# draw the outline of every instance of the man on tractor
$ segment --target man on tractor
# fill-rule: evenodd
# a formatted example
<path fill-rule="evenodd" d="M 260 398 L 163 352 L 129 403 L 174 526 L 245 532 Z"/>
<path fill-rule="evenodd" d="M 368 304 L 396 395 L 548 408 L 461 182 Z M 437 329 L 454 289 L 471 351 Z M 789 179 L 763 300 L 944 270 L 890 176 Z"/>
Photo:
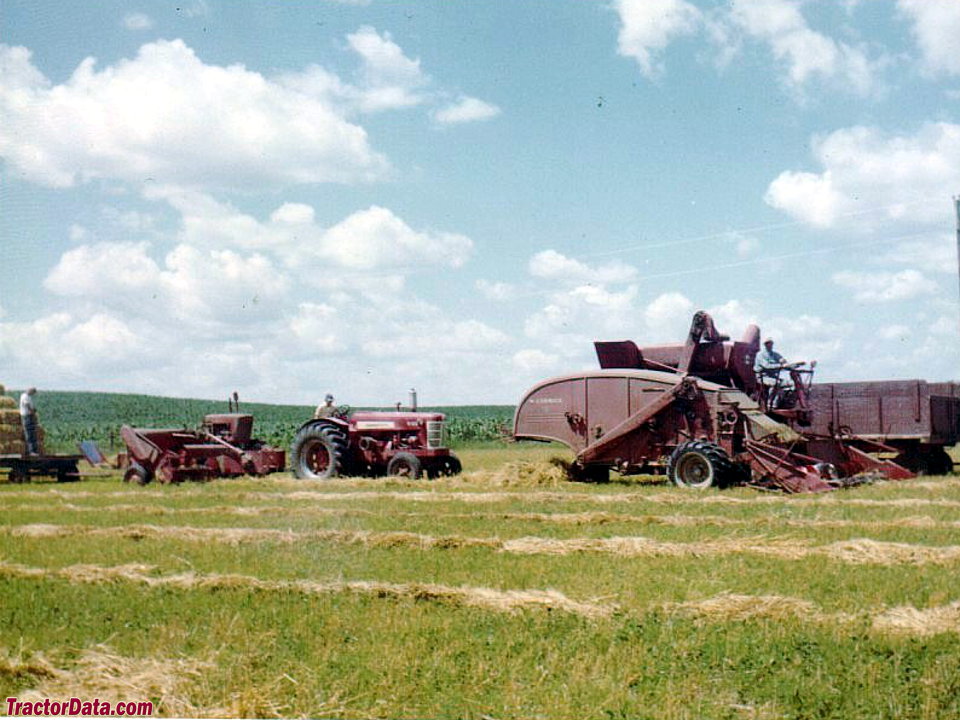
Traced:
<path fill-rule="evenodd" d="M 333 417 L 337 414 L 337 409 L 334 405 L 334 396 L 328 393 L 325 397 L 325 404 L 318 406 L 315 411 L 314 415 L 314 419 L 321 419 Z"/>

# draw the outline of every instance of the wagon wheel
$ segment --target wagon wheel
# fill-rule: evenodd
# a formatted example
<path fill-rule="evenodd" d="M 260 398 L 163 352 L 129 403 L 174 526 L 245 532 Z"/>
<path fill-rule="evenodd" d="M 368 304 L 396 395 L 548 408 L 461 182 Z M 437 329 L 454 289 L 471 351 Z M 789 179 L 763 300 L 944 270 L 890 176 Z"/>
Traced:
<path fill-rule="evenodd" d="M 21 467 L 15 465 L 9 468 L 8 481 L 10 483 L 22 484 L 28 480 L 28 473 Z"/>
<path fill-rule="evenodd" d="M 405 452 L 399 452 L 390 460 L 387 466 L 387 474 L 393 476 L 408 477 L 412 479 L 416 479 L 420 476 L 422 469 L 422 463 L 415 455 Z"/>
<path fill-rule="evenodd" d="M 722 485 L 728 482 L 733 477 L 733 467 L 725 451 L 718 445 L 704 441 L 687 441 L 678 446 L 671 456 L 668 465 L 667 474 L 671 481 L 679 487 L 701 489 Z"/>
<path fill-rule="evenodd" d="M 134 482 L 141 486 L 148 484 L 153 478 L 152 472 L 137 461 L 131 461 L 130 465 L 125 472 L 123 478 L 123 482 Z"/>
<path fill-rule="evenodd" d="M 346 437 L 336 426 L 327 424 L 309 425 L 298 432 L 291 449 L 291 464 L 296 477 L 302 479 L 326 479 L 340 475 L 342 470 L 346 452 Z"/>

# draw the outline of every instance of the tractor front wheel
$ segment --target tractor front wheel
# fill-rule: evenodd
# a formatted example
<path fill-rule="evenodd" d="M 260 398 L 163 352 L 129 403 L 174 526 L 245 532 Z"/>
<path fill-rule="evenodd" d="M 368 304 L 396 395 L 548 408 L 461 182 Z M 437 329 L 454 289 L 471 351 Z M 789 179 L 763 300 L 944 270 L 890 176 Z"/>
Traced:
<path fill-rule="evenodd" d="M 442 477 L 448 477 L 457 475 L 462 472 L 462 465 L 459 459 L 452 454 L 427 468 L 427 475 L 429 479 L 436 479 Z"/>
<path fill-rule="evenodd" d="M 419 458 L 410 453 L 404 452 L 399 452 L 390 460 L 387 466 L 387 474 L 392 476 L 407 477 L 412 479 L 416 479 L 420 476 L 422 469 L 422 464 Z"/>
<path fill-rule="evenodd" d="M 704 441 L 687 441 L 678 446 L 670 457 L 666 474 L 672 482 L 679 487 L 697 489 L 704 489 L 725 484 L 733 474 L 733 467 L 725 451 L 719 446 L 713 443 Z"/>
<path fill-rule="evenodd" d="M 334 425 L 310 425 L 301 429 L 295 437 L 291 450 L 291 466 L 296 477 L 302 479 L 326 479 L 337 476 L 341 473 L 346 452 L 346 436 Z"/>

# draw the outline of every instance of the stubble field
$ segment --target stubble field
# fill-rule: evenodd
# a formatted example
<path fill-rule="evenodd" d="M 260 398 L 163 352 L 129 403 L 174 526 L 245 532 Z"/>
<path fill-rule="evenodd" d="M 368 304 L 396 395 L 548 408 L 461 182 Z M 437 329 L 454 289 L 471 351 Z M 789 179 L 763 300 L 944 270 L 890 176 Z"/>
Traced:
<path fill-rule="evenodd" d="M 0 688 L 10 697 L 154 700 L 159 714 L 179 716 L 277 716 L 421 718 L 960 718 L 960 477 L 872 485 L 818 497 L 767 495 L 744 489 L 692 493 L 652 482 L 569 484 L 549 458 L 563 453 L 551 447 L 462 449 L 465 475 L 440 481 L 352 480 L 300 482 L 286 474 L 202 485 L 130 487 L 111 476 L 70 485 L 0 486 Z"/>

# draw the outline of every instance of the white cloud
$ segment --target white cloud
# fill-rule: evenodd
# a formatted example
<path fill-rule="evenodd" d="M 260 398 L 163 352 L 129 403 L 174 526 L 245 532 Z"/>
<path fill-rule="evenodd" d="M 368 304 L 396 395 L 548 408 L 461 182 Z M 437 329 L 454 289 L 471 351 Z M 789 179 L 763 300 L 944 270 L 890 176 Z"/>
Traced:
<path fill-rule="evenodd" d="M 955 234 L 935 233 L 931 237 L 906 240 L 897 244 L 887 252 L 879 256 L 879 260 L 886 263 L 897 263 L 903 265 L 910 265 L 926 273 L 937 274 L 943 273 L 956 275 L 958 261 L 956 239 Z"/>
<path fill-rule="evenodd" d="M 723 241 L 733 246 L 738 257 L 745 258 L 755 254 L 760 249 L 761 244 L 757 237 L 752 235 L 748 235 L 737 231 L 732 231 L 723 236 Z"/>
<path fill-rule="evenodd" d="M 923 126 L 915 135 L 886 136 L 874 128 L 856 127 L 839 130 L 813 141 L 813 155 L 824 170 L 820 173 L 785 171 L 770 184 L 765 197 L 767 203 L 811 225 L 827 228 L 845 224 L 855 227 L 872 229 L 877 222 L 908 221 L 930 224 L 941 224 L 948 220 L 949 203 L 946 197 L 953 188 L 960 188 L 960 125 L 948 123 L 931 123 Z M 930 203 L 930 198 L 945 197 L 942 203 Z M 867 215 L 856 214 L 862 210 L 877 211 Z"/>
<path fill-rule="evenodd" d="M 472 97 L 463 97 L 455 103 L 437 110 L 433 116 L 436 121 L 442 124 L 457 124 L 485 120 L 495 117 L 501 113 L 500 107 Z"/>
<path fill-rule="evenodd" d="M 905 341 L 911 336 L 912 332 L 910 328 L 904 325 L 898 324 L 892 324 L 894 325 L 883 326 L 878 332 L 878 336 L 882 339 L 886 340 Z"/>
<path fill-rule="evenodd" d="M 532 276 L 543 279 L 560 281 L 574 284 L 585 283 L 607 284 L 628 282 L 636 277 L 636 269 L 619 261 L 599 266 L 591 266 L 579 261 L 565 256 L 549 248 L 536 254 L 529 260 L 529 271 Z"/>
<path fill-rule="evenodd" d="M 97 299 L 116 298 L 118 302 L 125 303 L 132 297 L 154 293 L 158 286 L 160 269 L 156 262 L 148 256 L 148 243 L 99 243 L 79 246 L 64 253 L 57 264 L 49 273 L 44 281 L 44 287 L 55 294 L 66 297 Z"/>
<path fill-rule="evenodd" d="M 636 337 L 640 323 L 640 312 L 636 306 L 637 286 L 628 286 L 623 292 L 612 292 L 602 287 L 583 285 L 570 289 L 552 293 L 544 306 L 527 317 L 524 323 L 524 332 L 527 337 L 537 342 L 544 352 L 566 358 L 570 365 L 577 362 L 592 363 L 593 341 L 615 338 Z"/>
<path fill-rule="evenodd" d="M 455 268 L 463 265 L 472 252 L 473 242 L 461 234 L 442 232 L 415 231 L 388 209 L 376 206 L 356 212 L 323 233 L 318 250 L 320 256 L 334 260 L 341 267 L 356 269 L 391 268 L 403 269 L 422 263 L 440 264 Z"/>
<path fill-rule="evenodd" d="M 20 376 L 31 383 L 85 380 L 90 375 L 102 376 L 133 369 L 146 362 L 154 348 L 146 338 L 139 335 L 122 319 L 107 313 L 95 313 L 82 320 L 68 313 L 61 312 L 47 315 L 31 322 L 5 322 L 0 327 L 4 342 L 0 344 L 0 359 L 6 367 L 20 370 Z"/>
<path fill-rule="evenodd" d="M 97 178 L 143 183 L 148 180 L 184 186 L 249 187 L 303 183 L 364 181 L 382 177 L 388 168 L 386 160 L 371 149 L 364 129 L 343 119 L 323 98 L 292 90 L 240 65 L 222 66 L 204 64 L 181 40 L 146 43 L 133 60 L 122 60 L 98 72 L 94 58 L 84 60 L 65 83 L 54 86 L 32 66 L 28 49 L 0 46 L 0 107 L 6 120 L 0 128 L 0 154 L 30 181 L 54 187 L 66 187 Z"/>
<path fill-rule="evenodd" d="M 663 70 L 656 60 L 656 55 L 665 49 L 675 37 L 695 33 L 702 20 L 701 12 L 693 5 L 683 0 L 615 0 L 614 6 L 619 16 L 621 24 L 618 36 L 618 51 L 620 55 L 635 58 L 644 76 L 653 77 Z"/>
<path fill-rule="evenodd" d="M 799 89 L 816 78 L 834 81 L 863 95 L 875 90 L 877 68 L 863 50 L 835 40 L 810 28 L 797 5 L 787 0 L 735 0 L 729 17 L 734 24 L 749 35 L 768 44 L 775 58 L 786 65 L 788 84 Z"/>
<path fill-rule="evenodd" d="M 883 272 L 875 273 L 844 271 L 836 273 L 832 276 L 834 284 L 853 290 L 855 301 L 866 303 L 879 303 L 909 300 L 923 295 L 932 294 L 936 289 L 936 284 L 928 279 L 916 269 L 908 269 L 895 273 Z"/>
<path fill-rule="evenodd" d="M 941 73 L 952 75 L 960 75 L 960 4 L 953 0 L 897 0 L 898 10 L 912 22 L 912 33 L 922 54 L 924 66 L 927 71 L 934 74 Z"/>
<path fill-rule="evenodd" d="M 148 30 L 153 27 L 153 20 L 147 15 L 143 13 L 130 13 L 125 15 L 122 21 L 123 28 L 133 31 L 139 31 Z"/>
<path fill-rule="evenodd" d="M 559 365 L 559 356 L 546 353 L 538 349 L 524 349 L 514 353 L 511 359 L 514 366 L 523 372 L 530 373 L 546 373 L 556 370 Z"/>
<path fill-rule="evenodd" d="M 850 333 L 850 328 L 844 324 L 825 321 L 820 317 L 803 314 L 793 317 L 773 317 L 765 327 L 761 325 L 762 335 L 774 337 L 779 350 L 791 361 L 826 361 L 828 372 L 837 373 L 837 368 L 833 361 L 841 358 L 845 339 Z"/>
<path fill-rule="evenodd" d="M 476 281 L 475 286 L 486 299 L 501 302 L 513 300 L 517 294 L 517 288 L 511 284 L 498 281 L 488 281 L 484 279 L 480 279 Z"/>
<path fill-rule="evenodd" d="M 658 342 L 682 342 L 685 338 L 689 329 L 692 316 L 695 311 L 693 302 L 679 292 L 668 292 L 660 295 L 647 305 L 644 311 L 644 317 L 651 341 Z"/>
<path fill-rule="evenodd" d="M 361 109 L 368 112 L 419 105 L 425 99 L 417 91 L 429 82 L 429 78 L 422 72 L 419 59 L 409 59 L 388 33 L 379 34 L 373 27 L 365 26 L 346 37 L 350 48 L 360 56 L 363 62 L 361 70 L 361 87 L 365 90 L 361 102 Z"/>

